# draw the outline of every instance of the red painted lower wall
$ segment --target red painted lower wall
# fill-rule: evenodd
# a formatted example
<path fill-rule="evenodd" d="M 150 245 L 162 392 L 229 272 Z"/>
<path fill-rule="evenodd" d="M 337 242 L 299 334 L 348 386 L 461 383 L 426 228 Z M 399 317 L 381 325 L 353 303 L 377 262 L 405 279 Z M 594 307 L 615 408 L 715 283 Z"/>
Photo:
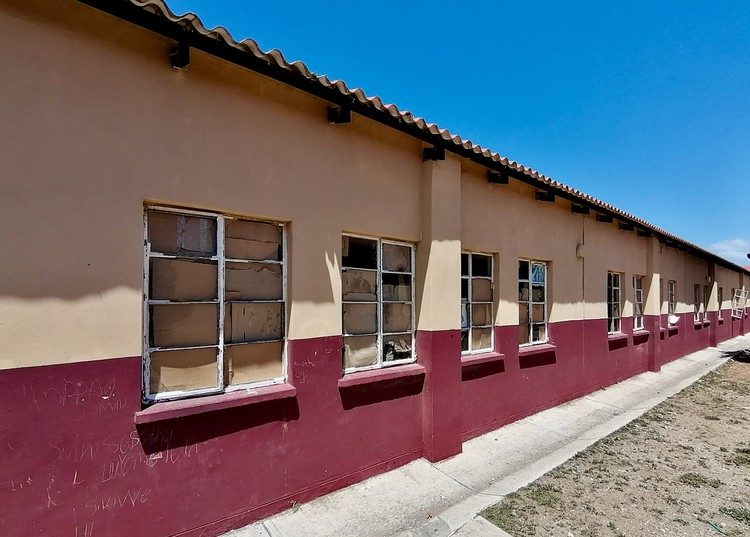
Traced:
<path fill-rule="evenodd" d="M 723 312 L 724 321 L 697 325 L 683 315 L 677 328 L 666 328 L 666 318 L 648 318 L 645 326 L 652 331 L 633 335 L 630 319 L 623 319 L 624 338 L 608 339 L 606 320 L 552 323 L 548 329 L 552 345 L 518 351 L 516 327 L 495 327 L 496 351 L 502 353 L 462 363 L 459 331 L 417 332 L 417 352 L 424 371 L 404 377 L 338 386 L 341 375 L 340 336 L 289 342 L 289 381 L 296 389 L 296 397 L 246 405 L 135 427 L 134 416 L 140 409 L 140 357 L 0 371 L 0 507 L 0 535 L 58 535 L 74 537 L 194 535 L 213 536 L 424 456 L 434 461 L 459 453 L 463 440 L 663 364 L 679 356 L 708 346 L 713 336 L 719 341 L 747 331 L 748 323 Z"/>

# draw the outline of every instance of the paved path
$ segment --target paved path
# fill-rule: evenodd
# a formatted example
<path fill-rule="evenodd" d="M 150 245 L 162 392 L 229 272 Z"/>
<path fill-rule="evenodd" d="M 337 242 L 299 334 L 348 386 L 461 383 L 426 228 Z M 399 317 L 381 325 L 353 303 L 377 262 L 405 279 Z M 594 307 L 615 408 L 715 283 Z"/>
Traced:
<path fill-rule="evenodd" d="M 463 446 L 463 453 L 444 461 L 433 463 L 421 459 L 389 472 L 364 481 L 248 526 L 228 533 L 225 537 L 428 537 L 488 537 L 509 535 L 476 514 L 481 510 L 540 477 L 595 442 L 615 431 L 725 362 L 727 358 L 725 352 L 750 348 L 750 336 L 740 336 L 720 345 L 691 354 L 664 366 L 659 373 L 644 373 L 603 390 L 524 419 L 467 442 Z"/>

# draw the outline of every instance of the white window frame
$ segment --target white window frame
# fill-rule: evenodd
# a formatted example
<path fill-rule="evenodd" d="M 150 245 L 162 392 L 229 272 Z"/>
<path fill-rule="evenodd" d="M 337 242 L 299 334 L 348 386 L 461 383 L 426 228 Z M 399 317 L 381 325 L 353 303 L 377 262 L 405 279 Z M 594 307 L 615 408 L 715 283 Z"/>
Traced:
<path fill-rule="evenodd" d="M 465 303 L 462 297 L 461 301 L 462 321 L 461 333 L 467 332 L 468 342 L 468 350 L 462 350 L 462 354 L 467 355 L 487 353 L 493 351 L 495 342 L 494 325 L 495 314 L 494 307 L 494 255 L 485 253 L 469 251 L 462 251 L 461 254 L 468 256 L 468 275 L 461 274 L 461 282 L 467 280 L 467 299 Z M 490 282 L 491 298 L 490 302 L 472 301 L 473 291 L 473 281 L 476 279 L 487 280 Z M 490 324 L 474 326 L 472 319 L 472 305 L 490 305 Z M 472 349 L 473 336 L 473 329 L 488 329 L 489 327 L 491 335 L 489 348 Z M 474 276 L 473 271 L 473 255 L 489 258 L 490 266 L 490 277 Z M 463 329 L 463 319 L 464 303 L 466 306 L 468 328 Z"/>
<path fill-rule="evenodd" d="M 723 320 L 722 312 L 723 296 L 723 288 L 722 286 L 718 286 L 717 290 L 718 308 L 717 314 L 718 318 L 718 320 Z"/>
<path fill-rule="evenodd" d="M 549 341 L 549 324 L 548 309 L 549 295 L 548 291 L 549 285 L 549 266 L 548 262 L 529 259 L 527 258 L 519 258 L 518 262 L 529 262 L 529 270 L 528 279 L 522 279 L 517 276 L 517 284 L 528 283 L 529 287 L 529 299 L 525 301 L 518 299 L 519 310 L 521 304 L 528 304 L 529 310 L 529 324 L 528 341 L 525 343 L 519 343 L 519 348 L 548 343 Z M 543 324 L 541 323 L 533 323 L 533 305 L 541 302 L 533 302 L 533 285 L 539 285 L 539 282 L 532 283 L 533 265 L 539 265 L 544 267 L 544 273 L 545 277 L 543 285 L 544 287 L 544 320 L 545 338 L 542 340 L 533 340 L 533 328 L 534 324 Z M 520 327 L 520 318 L 519 320 L 519 329 Z"/>
<path fill-rule="evenodd" d="M 743 287 L 734 289 L 732 301 L 732 317 L 734 318 L 741 319 L 746 312 L 745 312 L 747 305 L 748 295 L 748 291 Z"/>
<path fill-rule="evenodd" d="M 344 352 L 343 344 L 341 356 L 343 373 L 347 374 L 413 363 L 417 360 L 415 345 L 415 323 L 416 315 L 415 286 L 416 282 L 415 263 L 415 256 L 416 246 L 411 243 L 352 233 L 343 233 L 341 237 L 349 237 L 368 240 L 376 242 L 376 269 L 366 269 L 343 266 L 343 256 L 342 254 L 341 273 L 346 269 L 367 271 L 376 273 L 377 291 L 377 301 L 343 301 L 343 286 L 342 284 L 341 314 L 341 322 L 342 338 L 370 335 L 377 335 L 376 344 L 377 359 L 376 363 L 368 366 L 343 368 Z M 411 278 L 411 295 L 410 299 L 411 309 L 411 357 L 406 359 L 387 361 L 383 361 L 383 341 L 385 336 L 401 333 L 384 333 L 383 321 L 383 305 L 389 303 L 404 303 L 400 301 L 384 301 L 382 294 L 382 276 L 384 274 L 409 274 Z M 376 304 L 377 318 L 377 334 L 347 334 L 344 330 L 343 308 L 344 304 Z M 382 247 L 386 244 L 410 248 L 410 258 L 411 273 L 400 272 L 384 271 L 382 267 Z"/>
<path fill-rule="evenodd" d="M 144 247 L 143 269 L 142 354 L 142 386 L 143 400 L 148 403 L 189 398 L 206 395 L 225 393 L 250 387 L 259 387 L 283 383 L 287 378 L 287 283 L 286 279 L 287 241 L 287 233 L 286 226 L 278 222 L 260 219 L 235 216 L 219 213 L 157 205 L 145 205 L 143 213 Z M 199 258 L 217 262 L 217 299 L 196 301 L 195 303 L 217 304 L 218 341 L 217 345 L 203 345 L 179 347 L 150 347 L 150 306 L 154 305 L 175 303 L 175 301 L 150 299 L 150 260 L 155 258 L 174 259 L 196 259 L 150 251 L 148 216 L 150 211 L 214 219 L 216 223 L 216 255 Z M 281 367 L 282 375 L 276 378 L 235 385 L 226 385 L 224 377 L 224 348 L 233 344 L 224 342 L 225 301 L 225 269 L 227 261 L 234 263 L 263 263 L 280 265 L 282 270 L 282 300 L 247 300 L 243 302 L 278 302 L 282 304 L 282 338 L 267 341 L 282 341 Z M 192 390 L 180 390 L 150 394 L 150 356 L 153 351 L 202 349 L 202 348 L 217 348 L 217 386 Z M 227 220 L 237 220 L 276 225 L 282 229 L 282 261 L 225 258 L 225 224 Z"/>
<path fill-rule="evenodd" d="M 702 286 L 699 284 L 694 284 L 694 294 L 693 298 L 694 306 L 694 322 L 702 322 L 704 313 L 703 309 L 702 296 Z"/>
<path fill-rule="evenodd" d="M 670 279 L 667 283 L 667 311 L 668 315 L 676 315 L 676 308 L 677 304 L 676 297 L 676 281 Z"/>
<path fill-rule="evenodd" d="M 608 334 L 617 334 L 622 332 L 622 309 L 623 305 L 622 282 L 622 278 L 623 274 L 618 272 L 608 271 L 607 276 L 607 308 Z M 619 312 L 619 316 L 615 317 L 610 316 L 610 305 L 615 303 L 609 299 L 614 288 L 618 291 L 619 299 L 617 303 Z M 610 285 L 611 276 L 617 276 L 617 286 Z"/>
<path fill-rule="evenodd" d="M 644 306 L 643 293 L 643 288 L 644 276 L 636 275 L 632 275 L 633 295 L 633 330 L 644 330 L 644 317 L 643 310 Z M 636 306 L 640 306 L 641 315 L 637 314 Z"/>

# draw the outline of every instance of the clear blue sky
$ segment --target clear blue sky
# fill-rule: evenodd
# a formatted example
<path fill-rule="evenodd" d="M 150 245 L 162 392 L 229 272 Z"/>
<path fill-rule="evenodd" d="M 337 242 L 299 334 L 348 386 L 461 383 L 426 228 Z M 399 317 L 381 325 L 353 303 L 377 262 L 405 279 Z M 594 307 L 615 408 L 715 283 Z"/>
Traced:
<path fill-rule="evenodd" d="M 750 180 L 750 5 L 745 1 L 561 1 L 509 2 L 485 0 L 465 2 L 383 0 L 379 2 L 252 2 L 236 0 L 167 0 L 175 13 L 196 12 L 207 27 L 225 26 L 237 40 L 251 37 L 265 50 L 279 48 L 289 61 L 300 60 L 315 72 L 360 88 L 476 143 L 629 212 L 738 263 L 750 265 Z"/>

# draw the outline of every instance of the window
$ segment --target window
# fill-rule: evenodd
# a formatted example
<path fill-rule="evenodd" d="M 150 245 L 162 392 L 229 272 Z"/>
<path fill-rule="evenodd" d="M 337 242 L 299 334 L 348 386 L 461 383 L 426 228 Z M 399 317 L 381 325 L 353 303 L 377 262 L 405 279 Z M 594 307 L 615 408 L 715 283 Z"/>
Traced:
<path fill-rule="evenodd" d="M 461 253 L 461 343 L 463 352 L 489 351 L 493 349 L 493 269 L 492 256 L 470 253 Z"/>
<path fill-rule="evenodd" d="M 519 345 L 548 341 L 547 332 L 547 265 L 543 262 L 519 260 L 518 290 L 519 312 Z"/>
<path fill-rule="evenodd" d="M 643 276 L 634 276 L 632 277 L 634 295 L 633 310 L 634 330 L 641 330 L 644 328 L 643 305 Z"/>
<path fill-rule="evenodd" d="M 694 309 L 694 321 L 699 323 L 702 319 L 703 315 L 702 292 L 700 284 L 694 284 L 694 295 L 693 299 Z"/>
<path fill-rule="evenodd" d="M 144 317 L 144 398 L 151 401 L 222 392 L 237 386 L 269 384 L 284 381 L 284 330 L 285 308 L 284 263 L 284 228 L 280 224 L 250 220 L 211 213 L 164 208 L 150 207 L 145 210 Z"/>
<path fill-rule="evenodd" d="M 723 294 L 723 287 L 718 287 L 718 319 L 722 319 Z"/>
<path fill-rule="evenodd" d="M 414 361 L 413 344 L 414 309 L 413 254 L 414 250 L 411 245 L 382 240 L 352 236 L 342 236 L 342 283 L 343 351 L 343 370 L 347 372 L 399 364 Z"/>
<path fill-rule="evenodd" d="M 701 303 L 703 315 L 704 320 L 707 320 L 708 307 L 709 287 L 705 285 L 702 286 L 702 305 Z"/>
<path fill-rule="evenodd" d="M 608 324 L 608 333 L 621 332 L 621 274 L 612 272 L 608 272 L 607 282 Z"/>
<path fill-rule="evenodd" d="M 676 281 L 668 281 L 667 287 L 668 315 L 676 315 Z"/>

